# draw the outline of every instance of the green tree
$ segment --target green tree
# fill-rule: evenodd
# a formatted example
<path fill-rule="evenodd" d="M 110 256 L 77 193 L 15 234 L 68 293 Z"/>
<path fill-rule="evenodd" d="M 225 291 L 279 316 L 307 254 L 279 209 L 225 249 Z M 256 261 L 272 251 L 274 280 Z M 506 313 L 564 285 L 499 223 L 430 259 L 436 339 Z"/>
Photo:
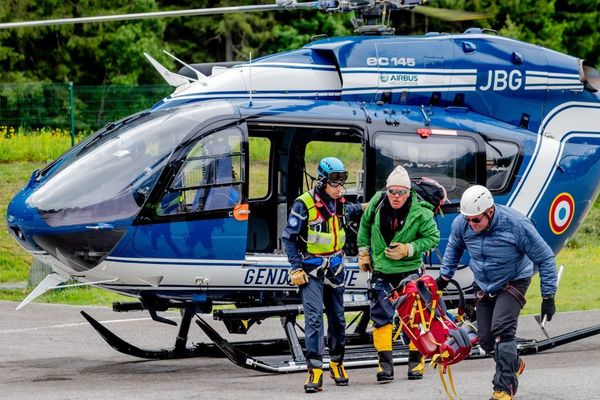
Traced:
<path fill-rule="evenodd" d="M 146 20 L 23 28 L 4 31 L 0 32 L 2 43 L 0 50 L 0 80 L 4 82 L 29 81 L 45 81 L 64 82 L 73 81 L 79 84 L 126 84 L 156 82 L 154 75 L 144 58 L 142 52 L 159 53 L 161 49 L 166 47 L 162 39 L 166 23 L 161 19 Z M 12 20 L 20 21 L 31 20 L 156 11 L 157 7 L 155 0 L 135 0 L 126 3 L 120 0 L 82 0 L 78 2 L 21 0 L 17 2 L 3 2 L 0 11 L 0 17 L 3 21 Z M 159 55 L 158 59 L 166 59 Z"/>

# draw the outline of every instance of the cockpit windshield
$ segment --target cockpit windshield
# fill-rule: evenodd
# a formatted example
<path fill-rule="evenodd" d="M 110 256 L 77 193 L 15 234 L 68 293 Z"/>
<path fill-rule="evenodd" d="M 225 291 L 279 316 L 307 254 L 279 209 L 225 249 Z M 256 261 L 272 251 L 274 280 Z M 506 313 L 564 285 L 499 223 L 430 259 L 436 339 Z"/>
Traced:
<path fill-rule="evenodd" d="M 190 132 L 202 122 L 218 115 L 232 115 L 233 109 L 229 103 L 215 102 L 198 106 L 139 114 L 129 119 L 125 119 L 113 127 L 109 126 L 93 138 L 82 145 L 31 195 L 27 201 L 28 205 L 36 208 L 44 220 L 51 226 L 64 226 L 125 219 L 136 215 L 152 189 L 172 152 Z"/>

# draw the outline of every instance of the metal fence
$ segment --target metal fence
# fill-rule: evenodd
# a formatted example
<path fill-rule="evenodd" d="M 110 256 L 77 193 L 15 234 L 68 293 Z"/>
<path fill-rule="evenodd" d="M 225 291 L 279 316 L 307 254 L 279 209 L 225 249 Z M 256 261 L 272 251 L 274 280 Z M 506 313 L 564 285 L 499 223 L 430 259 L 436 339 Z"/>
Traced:
<path fill-rule="evenodd" d="M 47 127 L 68 129 L 73 133 L 83 131 L 97 130 L 108 122 L 117 120 L 138 111 L 149 108 L 158 101 L 171 93 L 173 89 L 165 85 L 150 85 L 128 86 L 121 85 L 99 86 L 79 86 L 72 83 L 58 84 L 0 84 L 0 124 L 17 128 L 33 129 Z"/>
<path fill-rule="evenodd" d="M 5 127 L 4 132 L 21 128 L 28 132 L 43 128 L 55 128 L 71 131 L 71 146 L 75 141 L 75 135 L 80 132 L 89 133 L 100 128 L 109 122 L 118 120 L 133 113 L 149 108 L 161 99 L 172 93 L 173 88 L 165 85 L 116 86 L 78 86 L 71 83 L 61 84 L 0 84 L 0 130 Z M 40 261 L 34 261 L 31 267 L 27 285 L 32 286 L 36 285 L 52 270 Z M 16 248 L 14 255 L 2 247 L 0 257 L 0 268 L 4 267 L 3 261 L 9 265 L 23 263 L 23 250 Z M 4 199 L 0 199 L 0 209 L 0 229 L 4 230 L 5 208 Z M 0 234 L 1 240 L 12 240 L 4 234 Z"/>

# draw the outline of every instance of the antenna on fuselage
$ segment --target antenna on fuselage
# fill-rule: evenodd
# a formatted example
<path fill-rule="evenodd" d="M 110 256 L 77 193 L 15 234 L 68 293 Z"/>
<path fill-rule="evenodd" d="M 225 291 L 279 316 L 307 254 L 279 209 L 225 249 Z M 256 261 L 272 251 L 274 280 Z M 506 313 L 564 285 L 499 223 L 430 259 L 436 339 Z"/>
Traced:
<path fill-rule="evenodd" d="M 252 53 L 250 50 L 249 55 L 249 107 L 252 107 L 252 90 L 253 92 L 252 85 Z"/>

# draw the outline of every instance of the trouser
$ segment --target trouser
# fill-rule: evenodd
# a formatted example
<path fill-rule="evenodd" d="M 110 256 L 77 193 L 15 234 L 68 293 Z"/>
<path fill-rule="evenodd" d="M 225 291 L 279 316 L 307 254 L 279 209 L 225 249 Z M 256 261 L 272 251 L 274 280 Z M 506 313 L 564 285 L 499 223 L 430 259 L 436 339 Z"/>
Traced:
<path fill-rule="evenodd" d="M 493 351 L 496 364 L 496 371 L 492 382 L 496 391 L 503 391 L 514 395 L 518 387 L 518 382 L 516 374 L 518 367 L 518 358 L 516 341 L 515 337 L 517 329 L 518 318 L 521 310 L 524 305 L 523 300 L 530 283 L 530 278 L 511 281 L 509 285 L 522 294 L 521 300 L 509 290 L 501 290 L 493 295 L 483 293 L 474 285 L 478 295 L 476 307 L 477 324 L 481 347 L 488 353 Z"/>
<path fill-rule="evenodd" d="M 399 284 L 402 280 L 408 276 L 416 273 L 420 275 L 420 270 L 416 270 L 394 274 L 385 274 L 378 272 L 374 272 L 371 281 L 371 290 L 372 295 L 370 301 L 370 313 L 371 319 L 375 328 L 379 328 L 387 324 L 393 323 L 395 313 L 395 309 L 390 301 L 385 297 L 389 292 Z"/>
<path fill-rule="evenodd" d="M 343 296 L 344 292 L 344 286 L 335 287 L 325 284 L 323 278 L 310 276 L 307 284 L 300 287 L 305 317 L 305 341 L 306 355 L 308 368 L 322 368 L 323 360 L 324 340 L 323 307 L 328 318 L 327 344 L 331 360 L 337 362 L 343 361 L 346 340 Z M 343 284 L 343 272 L 338 277 Z"/>

